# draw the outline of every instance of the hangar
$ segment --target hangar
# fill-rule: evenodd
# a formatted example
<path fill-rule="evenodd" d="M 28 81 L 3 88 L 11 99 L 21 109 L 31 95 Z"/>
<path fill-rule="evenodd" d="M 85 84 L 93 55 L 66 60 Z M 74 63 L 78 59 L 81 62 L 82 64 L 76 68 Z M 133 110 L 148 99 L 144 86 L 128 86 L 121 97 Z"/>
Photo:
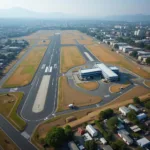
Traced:
<path fill-rule="evenodd" d="M 119 77 L 119 69 L 116 67 L 107 67 L 105 64 L 101 63 L 97 63 L 97 65 L 96 63 L 92 69 L 88 69 L 80 70 L 79 73 L 82 78 L 85 78 L 99 76 L 103 76 L 106 80 L 113 81 L 118 81 Z"/>

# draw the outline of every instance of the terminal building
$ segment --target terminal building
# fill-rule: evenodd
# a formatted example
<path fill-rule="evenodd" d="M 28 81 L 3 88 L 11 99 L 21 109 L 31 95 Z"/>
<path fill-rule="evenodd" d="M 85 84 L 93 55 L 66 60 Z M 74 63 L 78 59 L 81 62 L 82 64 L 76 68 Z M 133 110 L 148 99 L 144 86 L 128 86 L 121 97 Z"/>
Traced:
<path fill-rule="evenodd" d="M 99 64 L 95 64 L 94 67 L 95 68 L 89 69 L 80 70 L 79 73 L 82 79 L 83 78 L 94 77 L 99 76 L 104 78 L 109 81 L 118 81 L 119 77 L 119 69 L 116 67 L 109 67 L 102 63 L 97 63 Z"/>

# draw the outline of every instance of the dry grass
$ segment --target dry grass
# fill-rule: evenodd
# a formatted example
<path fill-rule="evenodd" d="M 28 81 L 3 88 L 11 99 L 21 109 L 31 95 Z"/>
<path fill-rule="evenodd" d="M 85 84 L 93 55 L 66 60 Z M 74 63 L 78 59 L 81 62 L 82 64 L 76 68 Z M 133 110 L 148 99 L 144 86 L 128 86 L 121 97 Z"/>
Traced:
<path fill-rule="evenodd" d="M 35 47 L 23 61 L 12 75 L 4 84 L 3 87 L 13 87 L 22 86 L 26 85 L 30 83 L 39 65 L 45 53 L 47 47 Z"/>
<path fill-rule="evenodd" d="M 82 65 L 86 62 L 85 61 L 82 56 L 78 49 L 76 48 L 78 47 L 72 46 L 68 46 L 66 47 L 62 47 L 61 50 L 61 55 L 60 59 L 61 63 L 60 71 L 62 72 L 66 72 L 67 71 L 73 67 L 77 66 Z"/>
<path fill-rule="evenodd" d="M 83 123 L 88 122 L 94 119 L 99 113 L 101 111 L 105 110 L 109 108 L 113 109 L 117 109 L 122 106 L 125 105 L 130 104 L 128 103 L 133 103 L 133 99 L 132 98 L 136 96 L 139 96 L 141 100 L 145 100 L 146 98 L 150 98 L 150 91 L 140 86 L 136 87 L 132 90 L 130 91 L 118 98 L 114 101 L 111 102 L 107 104 L 95 111 L 75 121 L 74 121 L 67 124 L 74 128 L 75 127 L 76 127 L 83 124 Z M 66 123 L 65 125 L 67 125 Z"/>
<path fill-rule="evenodd" d="M 101 98 L 97 96 L 93 96 L 85 94 L 74 89 L 70 87 L 67 81 L 67 78 L 65 77 L 60 77 L 59 84 L 59 91 L 58 102 L 57 111 L 59 111 L 64 110 L 69 108 L 67 106 L 72 103 L 76 106 L 78 107 L 81 106 L 89 105 L 100 102 L 101 100 Z"/>
<path fill-rule="evenodd" d="M 61 40 L 61 44 L 76 44 L 75 40 L 73 39 L 68 38 L 64 38 Z"/>
<path fill-rule="evenodd" d="M 149 87 L 150 89 L 150 81 L 144 81 L 145 85 Z"/>
<path fill-rule="evenodd" d="M 40 40 L 38 43 L 38 45 L 48 45 L 50 42 L 50 40 Z"/>
<path fill-rule="evenodd" d="M 26 124 L 22 118 L 20 118 L 17 114 L 17 109 L 19 104 L 23 97 L 23 93 L 19 92 L 14 92 L 16 93 L 0 94 L 0 114 L 1 114 L 7 119 L 19 130 L 23 130 Z"/>
<path fill-rule="evenodd" d="M 24 54 L 26 50 L 27 49 L 25 49 L 21 51 L 15 60 L 10 63 L 4 70 L 3 73 L 5 74 L 16 64 L 17 60 L 19 60 Z"/>
<path fill-rule="evenodd" d="M 77 84 L 78 86 L 84 89 L 89 90 L 94 90 L 98 88 L 99 86 L 100 85 L 96 82 L 83 82 L 85 83 L 81 83 Z"/>
<path fill-rule="evenodd" d="M 93 39 L 91 40 L 79 40 L 77 41 L 81 44 L 86 45 L 94 44 Z"/>
<path fill-rule="evenodd" d="M 109 63 L 114 65 L 123 67 L 129 70 L 142 77 L 146 78 L 150 78 L 150 73 L 149 73 L 142 69 L 137 66 L 139 65 L 137 65 L 132 62 L 131 62 L 124 57 L 123 56 L 111 51 L 111 49 L 109 49 L 103 46 L 104 45 L 100 45 L 94 44 L 96 45 L 90 45 L 86 47 L 100 60 L 106 63 Z"/>
<path fill-rule="evenodd" d="M 5 150 L 19 150 L 19 149 L 16 145 L 5 133 L 6 132 L 3 132 L 0 128 L 0 146 Z"/>
<path fill-rule="evenodd" d="M 123 84 L 115 84 L 110 87 L 110 91 L 113 93 L 116 93 L 121 91 L 121 88 L 125 89 L 126 88 L 131 85 L 129 84 L 131 83 L 125 83 Z"/>

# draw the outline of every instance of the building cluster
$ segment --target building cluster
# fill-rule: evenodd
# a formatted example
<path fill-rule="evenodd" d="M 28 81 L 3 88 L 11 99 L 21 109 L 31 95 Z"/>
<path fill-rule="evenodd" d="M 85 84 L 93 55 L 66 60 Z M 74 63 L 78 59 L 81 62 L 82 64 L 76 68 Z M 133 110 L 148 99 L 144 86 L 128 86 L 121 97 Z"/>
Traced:
<path fill-rule="evenodd" d="M 97 63 L 97 65 L 96 63 L 92 69 L 87 69 L 79 70 L 79 74 L 82 79 L 86 79 L 90 78 L 99 77 L 106 79 L 108 81 L 112 81 L 110 82 L 114 81 L 118 81 L 119 79 L 119 69 L 116 67 L 109 67 L 102 63 Z"/>
<path fill-rule="evenodd" d="M 0 68 L 3 69 L 14 59 L 15 59 L 15 58 L 21 51 L 23 49 L 27 46 L 28 46 L 28 42 L 24 40 L 15 40 L 5 39 L 1 39 L 0 42 Z"/>

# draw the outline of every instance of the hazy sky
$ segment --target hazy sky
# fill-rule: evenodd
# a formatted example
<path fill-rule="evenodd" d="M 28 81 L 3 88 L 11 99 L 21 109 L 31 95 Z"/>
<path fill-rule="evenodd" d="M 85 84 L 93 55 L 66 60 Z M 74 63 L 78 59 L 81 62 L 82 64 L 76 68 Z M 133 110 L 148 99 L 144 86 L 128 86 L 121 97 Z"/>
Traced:
<path fill-rule="evenodd" d="M 34 11 L 41 12 L 60 12 L 74 14 L 84 16 L 106 16 L 113 15 L 132 14 L 141 14 L 139 13 L 146 14 L 150 14 L 150 0 L 0 0 L 0 9 L 2 9 L 14 7 L 20 7 L 29 9 Z"/>

